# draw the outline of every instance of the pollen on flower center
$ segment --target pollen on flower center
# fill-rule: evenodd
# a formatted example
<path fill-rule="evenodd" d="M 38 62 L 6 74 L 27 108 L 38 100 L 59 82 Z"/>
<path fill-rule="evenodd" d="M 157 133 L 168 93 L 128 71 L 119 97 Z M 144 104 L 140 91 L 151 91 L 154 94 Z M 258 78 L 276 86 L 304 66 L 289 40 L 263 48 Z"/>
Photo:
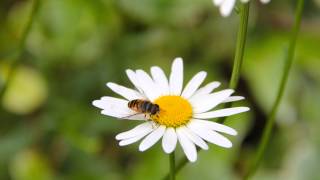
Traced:
<path fill-rule="evenodd" d="M 192 116 L 192 107 L 190 103 L 187 100 L 180 96 L 162 96 L 160 97 L 154 101 L 154 103 L 159 105 L 160 109 L 160 112 L 150 117 L 153 121 L 159 124 L 164 125 L 168 127 L 178 127 L 182 125 L 187 124 L 190 120 Z"/>

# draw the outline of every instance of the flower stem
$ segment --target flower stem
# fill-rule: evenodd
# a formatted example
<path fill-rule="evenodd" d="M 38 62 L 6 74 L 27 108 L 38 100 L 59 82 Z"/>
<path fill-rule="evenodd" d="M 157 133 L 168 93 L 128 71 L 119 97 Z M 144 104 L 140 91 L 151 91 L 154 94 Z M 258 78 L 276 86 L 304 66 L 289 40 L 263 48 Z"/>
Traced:
<path fill-rule="evenodd" d="M 274 123 L 276 114 L 279 108 L 280 103 L 284 93 L 285 88 L 288 78 L 290 70 L 292 66 L 293 60 L 296 44 L 298 34 L 300 27 L 302 15 L 304 4 L 304 0 L 298 0 L 297 5 L 295 16 L 295 20 L 290 39 L 289 48 L 286 55 L 285 64 L 283 68 L 283 73 L 281 79 L 280 85 L 278 91 L 277 96 L 273 105 L 270 113 L 268 117 L 266 127 L 264 128 L 262 137 L 259 144 L 258 149 L 253 162 L 243 179 L 248 179 L 254 175 L 258 168 L 263 156 L 265 152 L 266 147 L 269 142 L 272 131 L 272 130 Z"/>
<path fill-rule="evenodd" d="M 13 61 L 8 73 L 7 79 L 5 81 L 2 88 L 0 90 L 0 103 L 3 98 L 7 89 L 14 78 L 16 71 L 17 68 L 19 64 L 22 60 L 21 55 L 22 57 L 22 52 L 23 52 L 25 48 L 26 40 L 30 32 L 32 25 L 34 21 L 34 18 L 38 9 L 40 0 L 33 0 L 33 3 L 31 12 L 28 20 L 26 24 L 25 28 L 22 33 L 20 41 L 18 45 L 17 51 L 17 55 L 15 59 Z"/>
<path fill-rule="evenodd" d="M 170 166 L 170 180 L 175 180 L 175 168 L 176 170 L 175 163 L 175 151 L 171 153 L 169 158 Z"/>
<path fill-rule="evenodd" d="M 237 41 L 234 60 L 233 68 L 231 78 L 229 83 L 229 87 L 232 89 L 236 89 L 238 84 L 241 68 L 243 61 L 243 59 L 245 48 L 247 34 L 248 22 L 250 3 L 250 2 L 242 4 L 241 4 L 239 9 L 240 13 L 240 21 L 239 28 L 237 36 Z M 176 167 L 176 169 L 175 173 L 179 172 L 188 162 L 187 158 L 185 157 L 179 161 Z M 222 117 L 217 120 L 217 122 L 223 123 L 226 117 Z M 163 179 L 169 179 L 169 175 L 168 175 Z M 229 104 L 225 106 L 231 106 L 230 102 Z M 199 153 L 200 149 L 198 149 Z"/>
<path fill-rule="evenodd" d="M 230 81 L 229 82 L 229 88 L 232 89 L 236 89 L 238 85 L 239 79 L 240 77 L 241 67 L 243 63 L 243 60 L 245 48 L 247 34 L 248 24 L 249 12 L 250 4 L 249 2 L 240 6 L 240 24 L 237 36 L 237 41 L 235 54 L 233 67 Z M 218 123 L 224 123 L 227 117 L 226 116 L 218 119 L 217 120 Z M 224 105 L 224 108 L 228 108 L 232 106 L 232 103 L 228 103 Z"/>
<path fill-rule="evenodd" d="M 234 89 L 238 88 L 237 87 L 240 75 L 242 63 L 243 63 L 243 59 L 245 48 L 247 33 L 248 21 L 249 13 L 250 3 L 246 3 L 240 6 L 240 24 L 237 36 L 237 41 L 235 53 L 233 68 L 230 82 L 229 83 L 229 88 Z"/>

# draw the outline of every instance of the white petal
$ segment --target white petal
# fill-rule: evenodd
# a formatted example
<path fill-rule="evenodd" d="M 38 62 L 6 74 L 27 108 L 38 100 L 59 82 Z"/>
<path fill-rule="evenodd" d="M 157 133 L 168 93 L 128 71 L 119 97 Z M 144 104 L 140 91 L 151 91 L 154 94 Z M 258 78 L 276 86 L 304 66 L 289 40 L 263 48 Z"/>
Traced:
<path fill-rule="evenodd" d="M 183 82 L 183 62 L 182 58 L 176 58 L 173 62 L 171 70 L 170 78 L 169 82 L 170 92 L 171 95 L 180 95 L 182 90 Z"/>
<path fill-rule="evenodd" d="M 151 72 L 154 82 L 160 89 L 162 93 L 160 94 L 163 95 L 168 95 L 169 93 L 169 83 L 167 78 L 165 74 L 161 68 L 156 66 L 155 66 L 151 68 Z"/>
<path fill-rule="evenodd" d="M 173 152 L 176 146 L 177 140 L 177 136 L 175 131 L 174 128 L 167 128 L 163 136 L 162 142 L 162 146 L 164 151 L 165 152 L 169 154 L 169 153 Z"/>
<path fill-rule="evenodd" d="M 129 79 L 139 92 L 143 94 L 144 96 L 142 89 L 141 89 L 139 81 L 136 74 L 133 70 L 129 69 L 128 70 L 127 68 L 126 73 Z"/>
<path fill-rule="evenodd" d="M 214 5 L 219 6 L 223 3 L 224 0 L 213 0 Z"/>
<path fill-rule="evenodd" d="M 198 124 L 192 123 L 190 123 L 186 126 L 189 128 L 203 139 L 209 142 L 217 145 L 223 147 L 228 148 L 232 147 L 232 144 L 228 139 L 216 132 L 203 127 L 196 125 Z"/>
<path fill-rule="evenodd" d="M 155 84 L 154 83 L 152 79 L 147 73 L 142 70 L 137 70 L 136 73 L 139 83 L 140 88 L 141 88 L 144 93 L 148 98 L 151 101 L 155 100 L 156 98 L 160 96 L 160 94 L 159 90 Z"/>
<path fill-rule="evenodd" d="M 266 4 L 270 2 L 270 0 L 260 0 L 262 3 Z"/>
<path fill-rule="evenodd" d="M 203 71 L 198 73 L 197 73 L 188 83 L 183 91 L 181 95 L 182 96 L 187 99 L 193 95 L 202 83 L 204 80 L 207 74 L 207 73 Z"/>
<path fill-rule="evenodd" d="M 193 125 L 191 126 L 196 126 L 200 128 L 204 128 L 209 129 L 216 131 L 225 133 L 231 135 L 237 135 L 237 131 L 232 128 L 225 125 L 210 121 L 204 120 L 199 120 L 193 119 L 192 122 L 189 122 Z"/>
<path fill-rule="evenodd" d="M 178 137 L 178 139 L 183 150 L 189 161 L 194 162 L 197 160 L 197 153 L 196 148 L 194 143 L 192 142 L 183 134 L 179 128 L 177 129 L 176 130 Z"/>
<path fill-rule="evenodd" d="M 106 97 L 103 97 L 99 100 L 95 100 L 91 103 L 95 106 L 101 109 L 104 109 L 100 112 L 105 115 L 114 117 L 122 119 L 131 119 L 142 120 L 146 120 L 146 119 L 143 114 L 138 114 L 130 109 L 128 107 L 128 101 L 126 100 L 121 99 L 112 97 L 104 96 Z"/>
<path fill-rule="evenodd" d="M 148 149 L 156 143 L 163 135 L 165 131 L 166 127 L 162 125 L 160 126 L 146 137 L 140 144 L 139 147 L 139 151 L 144 151 Z"/>
<path fill-rule="evenodd" d="M 99 100 L 95 100 L 91 103 L 95 106 L 101 109 L 109 108 L 109 106 L 116 107 L 121 107 L 119 108 L 126 107 L 128 103 L 128 101 L 126 100 L 117 98 L 106 96 L 103 97 Z"/>
<path fill-rule="evenodd" d="M 148 134 L 149 133 L 143 133 L 145 134 L 140 134 L 134 137 L 127 139 L 121 140 L 119 143 L 120 146 L 125 146 L 131 144 L 132 144 L 138 141 Z"/>
<path fill-rule="evenodd" d="M 213 111 L 202 113 L 194 114 L 193 117 L 196 118 L 203 119 L 207 119 L 221 117 L 229 116 L 240 113 L 245 112 L 251 110 L 247 107 L 235 107 L 233 108 L 227 108 Z"/>
<path fill-rule="evenodd" d="M 202 95 L 209 94 L 215 89 L 220 86 L 220 82 L 215 81 L 210 83 L 209 83 L 205 86 L 197 90 L 194 94 L 194 95 L 189 99 L 196 98 Z"/>
<path fill-rule="evenodd" d="M 117 135 L 116 134 L 116 139 L 119 140 L 127 139 L 132 138 L 141 134 L 147 134 L 153 130 L 153 127 L 151 122 L 147 122 L 143 123 L 139 125 L 128 131 L 123 132 Z"/>
<path fill-rule="evenodd" d="M 204 95 L 197 98 L 194 98 L 190 99 L 191 105 L 192 103 L 194 113 L 200 113 L 205 112 L 215 107 L 229 97 L 234 91 L 235 90 L 227 89 L 225 90 L 224 90 L 207 95 Z"/>
<path fill-rule="evenodd" d="M 184 126 L 180 127 L 179 128 L 181 132 L 182 133 L 190 140 L 195 144 L 202 148 L 202 149 L 207 150 L 208 150 L 209 147 L 208 146 L 204 140 L 203 140 L 197 135 L 191 131 L 191 130 Z"/>
<path fill-rule="evenodd" d="M 112 91 L 120 95 L 129 100 L 138 99 L 144 98 L 143 97 L 138 91 L 122 86 L 115 83 L 110 82 L 106 84 Z"/>
<path fill-rule="evenodd" d="M 225 17 L 230 15 L 232 10 L 233 10 L 233 8 L 235 4 L 235 0 L 225 0 L 221 5 L 220 7 L 220 11 L 221 15 Z"/>
<path fill-rule="evenodd" d="M 229 97 L 225 100 L 222 102 L 224 103 L 237 101 L 245 99 L 244 97 L 240 96 L 231 96 Z"/>

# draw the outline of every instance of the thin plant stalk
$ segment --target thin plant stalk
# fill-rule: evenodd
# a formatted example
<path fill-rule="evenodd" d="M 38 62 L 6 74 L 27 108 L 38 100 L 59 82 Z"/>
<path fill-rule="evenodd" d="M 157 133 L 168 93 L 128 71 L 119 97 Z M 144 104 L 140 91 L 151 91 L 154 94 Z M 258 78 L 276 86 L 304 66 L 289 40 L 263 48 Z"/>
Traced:
<path fill-rule="evenodd" d="M 241 6 L 240 9 L 240 24 L 237 36 L 237 41 L 235 53 L 234 62 L 230 81 L 229 82 L 229 88 L 232 89 L 236 89 L 238 85 L 239 80 L 241 71 L 241 67 L 243 63 L 243 60 L 246 42 L 247 33 L 248 25 L 249 14 L 250 2 L 248 2 L 248 3 Z M 224 123 L 227 117 L 222 117 L 217 119 L 218 124 L 219 123 Z M 228 108 L 232 106 L 232 103 L 229 103 L 225 104 L 224 108 Z"/>
<path fill-rule="evenodd" d="M 240 6 L 240 24 L 237 36 L 237 41 L 235 53 L 233 68 L 230 81 L 229 84 L 229 88 L 234 89 L 236 89 L 239 81 L 241 69 L 242 63 L 243 65 L 243 60 L 245 48 L 247 33 L 248 24 L 249 12 L 250 4 L 249 2 Z"/>
<path fill-rule="evenodd" d="M 13 61 L 8 73 L 7 78 L 4 83 L 3 86 L 0 90 L 0 103 L 5 93 L 12 82 L 15 76 L 16 70 L 19 64 L 21 63 L 22 59 L 21 57 L 23 52 L 24 51 L 27 38 L 29 36 L 31 28 L 35 18 L 35 16 L 39 6 L 40 0 L 34 0 L 32 6 L 31 12 L 29 16 L 28 20 L 24 29 L 22 33 L 21 38 L 18 45 L 17 49 L 17 53 L 16 57 Z"/>
<path fill-rule="evenodd" d="M 255 157 L 252 164 L 247 172 L 244 177 L 245 180 L 249 179 L 254 175 L 257 170 L 265 152 L 266 147 L 270 140 L 270 138 L 274 124 L 275 120 L 275 117 L 278 111 L 281 100 L 283 97 L 284 92 L 288 79 L 290 70 L 292 66 L 293 62 L 297 38 L 300 27 L 302 15 L 304 4 L 304 0 L 298 0 L 297 5 L 295 16 L 295 21 L 292 30 L 288 49 L 285 61 L 285 64 L 283 68 L 283 73 L 281 79 L 280 84 L 275 101 L 273 105 L 270 113 L 267 120 L 267 123 L 263 131 L 263 134 L 259 144 L 257 152 L 256 151 Z"/>
<path fill-rule="evenodd" d="M 176 173 L 175 168 L 176 170 L 175 163 L 175 152 L 173 152 L 169 155 L 170 169 L 170 180 L 175 180 L 175 175 L 176 177 L 175 171 Z"/>
<path fill-rule="evenodd" d="M 239 79 L 241 70 L 241 66 L 242 66 L 245 49 L 246 40 L 247 36 L 248 22 L 250 5 L 250 1 L 249 3 L 241 4 L 239 9 L 240 13 L 240 19 L 239 28 L 237 36 L 237 41 L 234 60 L 233 68 L 230 81 L 229 82 L 229 88 L 234 89 L 236 89 L 238 84 Z M 187 158 L 185 156 L 184 158 L 180 160 L 177 164 L 175 171 L 175 173 L 178 173 L 188 162 Z M 217 120 L 217 122 L 219 122 L 223 123 L 226 117 L 222 117 Z M 164 179 L 169 179 L 170 175 L 169 173 Z M 198 153 L 201 149 L 197 149 Z M 231 104 L 226 105 L 231 107 Z"/>

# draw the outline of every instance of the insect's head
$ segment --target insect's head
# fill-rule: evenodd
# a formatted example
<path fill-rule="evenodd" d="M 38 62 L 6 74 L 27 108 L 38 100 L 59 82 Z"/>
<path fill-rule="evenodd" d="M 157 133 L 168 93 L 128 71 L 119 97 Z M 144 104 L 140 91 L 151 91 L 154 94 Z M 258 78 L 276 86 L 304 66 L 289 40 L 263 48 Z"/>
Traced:
<path fill-rule="evenodd" d="M 160 110 L 160 108 L 158 104 L 154 104 L 154 106 L 152 108 L 150 113 L 152 114 L 150 115 L 154 115 L 157 114 Z"/>

